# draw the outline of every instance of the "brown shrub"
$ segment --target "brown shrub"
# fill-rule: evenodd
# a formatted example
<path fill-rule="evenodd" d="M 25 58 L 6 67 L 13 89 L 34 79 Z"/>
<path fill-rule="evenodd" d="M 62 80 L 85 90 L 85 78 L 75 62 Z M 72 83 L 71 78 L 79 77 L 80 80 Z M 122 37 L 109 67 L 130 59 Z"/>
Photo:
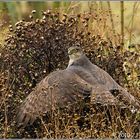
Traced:
<path fill-rule="evenodd" d="M 67 48 L 75 44 L 79 44 L 85 51 L 90 60 L 108 72 L 116 81 L 122 85 L 127 84 L 126 77 L 123 67 L 123 62 L 129 58 L 125 54 L 121 52 L 121 46 L 118 37 L 116 37 L 117 46 L 110 38 L 106 38 L 91 29 L 92 22 L 96 19 L 99 23 L 98 15 L 94 14 L 68 15 L 64 14 L 63 16 L 56 12 L 52 13 L 50 11 L 42 12 L 42 19 L 34 19 L 31 15 L 31 21 L 28 22 L 24 21 L 20 21 L 16 23 L 15 28 L 11 26 L 10 27 L 11 34 L 7 37 L 5 45 L 1 52 L 0 58 L 1 78 L 0 85 L 1 83 L 0 106 L 1 110 L 0 115 L 0 125 L 1 123 L 0 134 L 0 138 L 23 137 L 29 137 L 34 138 L 38 137 L 57 138 L 73 138 L 71 137 L 80 138 L 78 137 L 87 138 L 94 138 L 117 137 L 121 131 L 127 133 L 134 133 L 138 128 L 138 123 L 134 125 L 135 118 L 136 116 L 127 115 L 122 119 L 120 115 L 117 111 L 112 113 L 111 117 L 112 121 L 108 120 L 106 110 L 101 110 L 88 104 L 87 111 L 90 105 L 91 109 L 87 114 L 83 113 L 83 117 L 80 111 L 78 115 L 75 111 L 71 112 L 68 112 L 64 110 L 60 113 L 54 113 L 54 119 L 44 117 L 40 120 L 36 121 L 33 126 L 28 126 L 25 130 L 18 132 L 14 121 L 16 114 L 16 109 L 22 101 L 31 91 L 39 81 L 51 72 L 57 69 L 62 69 L 66 68 L 68 61 Z M 82 129 L 77 125 L 82 123 Z M 130 91 L 132 86 L 129 86 Z M 96 27 L 93 28 L 95 31 Z M 128 130 L 128 125 L 130 126 Z M 138 90 L 134 92 L 138 92 Z"/>

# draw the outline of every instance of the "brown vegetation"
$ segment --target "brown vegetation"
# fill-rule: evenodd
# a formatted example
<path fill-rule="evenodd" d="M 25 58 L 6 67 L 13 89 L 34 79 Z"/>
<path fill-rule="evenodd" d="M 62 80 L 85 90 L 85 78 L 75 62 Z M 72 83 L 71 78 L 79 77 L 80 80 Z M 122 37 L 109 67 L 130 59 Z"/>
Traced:
<path fill-rule="evenodd" d="M 59 68 L 62 69 L 66 68 L 68 61 L 67 48 L 72 45 L 79 44 L 85 51 L 90 60 L 105 70 L 120 84 L 128 88 L 130 93 L 132 93 L 135 97 L 139 99 L 139 82 L 140 70 L 138 57 L 140 57 L 138 45 L 130 46 L 132 51 L 122 49 L 121 40 L 120 35 L 114 35 L 112 28 L 107 25 L 107 20 L 108 14 L 103 12 L 98 13 L 94 12 L 93 14 L 89 13 L 84 14 L 72 15 L 61 14 L 56 12 L 51 13 L 51 11 L 42 12 L 42 19 L 34 19 L 34 10 L 29 18 L 31 18 L 29 22 L 23 21 L 16 23 L 15 28 L 10 25 L 9 29 L 12 33 L 6 38 L 5 45 L 1 50 L 0 59 L 0 104 L 1 113 L 0 111 L 0 138 L 19 138 L 23 137 L 28 138 L 40 138 L 44 137 L 49 138 L 88 138 L 123 137 L 121 133 L 126 134 L 128 138 L 132 137 L 135 138 L 139 138 L 139 119 L 137 114 L 132 114 L 128 111 L 121 111 L 115 108 L 100 107 L 100 105 L 92 105 L 88 103 L 82 102 L 80 108 L 74 108 L 72 112 L 66 109 L 58 110 L 52 113 L 52 116 L 46 116 L 36 120 L 34 124 L 18 131 L 15 121 L 16 112 L 17 108 L 20 104 L 31 91 L 39 81 L 52 71 Z"/>

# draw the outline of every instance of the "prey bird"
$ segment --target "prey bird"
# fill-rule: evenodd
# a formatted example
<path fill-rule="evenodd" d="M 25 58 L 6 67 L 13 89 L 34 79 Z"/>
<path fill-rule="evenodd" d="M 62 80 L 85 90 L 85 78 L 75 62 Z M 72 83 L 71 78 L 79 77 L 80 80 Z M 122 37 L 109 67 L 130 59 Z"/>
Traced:
<path fill-rule="evenodd" d="M 38 117 L 52 110 L 55 110 L 55 107 L 64 107 L 68 105 L 68 103 L 73 103 L 80 99 L 82 100 L 84 98 L 90 96 L 91 100 L 91 102 L 99 103 L 109 105 L 117 105 L 121 102 L 125 105 L 130 105 L 138 109 L 140 108 L 140 102 L 136 99 L 134 97 L 118 84 L 115 81 L 109 74 L 102 69 L 98 67 L 98 66 L 91 63 L 91 62 L 84 53 L 80 47 L 76 46 L 72 47 L 71 46 L 68 50 L 69 59 L 69 63 L 66 69 L 62 70 L 58 70 L 51 73 L 42 80 L 41 80 L 27 97 L 24 101 L 19 108 L 17 116 L 17 120 L 19 124 L 21 124 L 25 126 L 29 123 L 32 124 L 36 119 Z"/>

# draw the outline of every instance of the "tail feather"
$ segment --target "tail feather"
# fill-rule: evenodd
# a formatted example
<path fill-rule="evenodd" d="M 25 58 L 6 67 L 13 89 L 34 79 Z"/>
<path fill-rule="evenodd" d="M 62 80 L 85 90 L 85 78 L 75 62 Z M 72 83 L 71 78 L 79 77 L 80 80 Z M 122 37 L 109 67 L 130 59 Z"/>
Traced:
<path fill-rule="evenodd" d="M 132 111 L 136 110 L 134 111 L 140 110 L 140 102 L 132 95 L 123 88 L 121 87 L 117 88 L 119 89 L 114 89 L 110 91 L 118 100 L 122 102 L 126 105 L 131 107 L 132 109 L 133 107 Z"/>

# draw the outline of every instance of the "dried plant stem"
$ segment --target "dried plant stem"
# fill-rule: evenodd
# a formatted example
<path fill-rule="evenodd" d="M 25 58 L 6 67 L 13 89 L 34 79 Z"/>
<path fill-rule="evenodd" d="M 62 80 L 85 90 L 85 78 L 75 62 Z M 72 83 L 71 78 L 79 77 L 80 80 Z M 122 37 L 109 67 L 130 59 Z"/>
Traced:
<path fill-rule="evenodd" d="M 8 129 L 8 125 L 6 124 L 8 124 L 7 115 L 7 111 L 6 100 L 4 103 L 4 111 L 5 121 L 4 134 L 4 138 L 8 137 L 7 136 Z"/>
<path fill-rule="evenodd" d="M 132 32 L 134 24 L 134 18 L 136 13 L 139 6 L 139 3 L 138 6 L 136 1 L 133 6 L 133 12 L 131 20 L 131 25 L 129 35 L 129 44 L 131 44 L 132 40 Z"/>
<path fill-rule="evenodd" d="M 40 119 L 42 124 L 46 132 L 49 136 L 51 139 L 52 137 L 48 129 L 45 124 L 45 123 L 41 117 Z"/>
<path fill-rule="evenodd" d="M 124 46 L 124 2 L 122 1 L 121 0 L 120 5 L 121 19 L 121 45 Z"/>
<path fill-rule="evenodd" d="M 11 84 L 9 84 L 10 76 L 10 72 L 8 70 L 8 76 L 6 86 L 5 91 L 3 95 L 4 95 L 4 97 L 0 105 L 0 109 L 1 109 L 5 102 L 8 97 L 7 97 L 10 90 L 15 80 L 15 76 Z"/>
<path fill-rule="evenodd" d="M 107 2 L 108 6 L 108 9 L 110 17 L 111 24 L 113 33 L 114 37 L 116 33 L 115 32 L 115 28 L 113 19 L 111 6 L 109 1 Z"/>
<path fill-rule="evenodd" d="M 100 1 L 100 6 L 101 10 L 104 10 L 102 1 Z"/>

